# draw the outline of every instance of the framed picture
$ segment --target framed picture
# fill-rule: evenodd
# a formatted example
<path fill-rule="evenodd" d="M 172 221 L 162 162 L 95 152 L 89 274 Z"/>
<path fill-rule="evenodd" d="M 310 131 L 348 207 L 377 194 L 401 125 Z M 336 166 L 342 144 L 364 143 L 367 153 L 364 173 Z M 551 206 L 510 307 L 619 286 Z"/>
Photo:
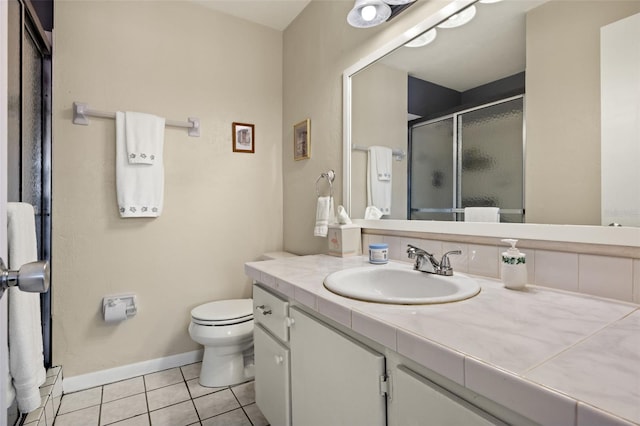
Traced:
<path fill-rule="evenodd" d="M 296 160 L 309 159 L 311 154 L 310 149 L 310 135 L 311 137 L 310 128 L 310 119 L 307 119 L 294 125 L 294 159 Z"/>
<path fill-rule="evenodd" d="M 251 124 L 232 122 L 233 146 L 233 152 L 254 153 L 255 149 L 255 137 L 254 126 L 255 125 Z"/>

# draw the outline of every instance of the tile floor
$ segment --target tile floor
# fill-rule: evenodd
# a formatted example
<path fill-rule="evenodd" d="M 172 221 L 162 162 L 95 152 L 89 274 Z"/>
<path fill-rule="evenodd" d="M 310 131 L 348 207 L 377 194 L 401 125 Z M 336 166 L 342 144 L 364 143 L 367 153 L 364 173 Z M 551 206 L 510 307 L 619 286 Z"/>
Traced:
<path fill-rule="evenodd" d="M 63 395 L 54 426 L 101 426 L 105 425 L 126 426 L 184 426 L 191 425 L 214 426 L 267 426 L 268 423 L 255 404 L 253 381 L 229 387 L 217 388 L 204 388 L 197 383 L 200 370 L 200 362 L 81 391 Z"/>

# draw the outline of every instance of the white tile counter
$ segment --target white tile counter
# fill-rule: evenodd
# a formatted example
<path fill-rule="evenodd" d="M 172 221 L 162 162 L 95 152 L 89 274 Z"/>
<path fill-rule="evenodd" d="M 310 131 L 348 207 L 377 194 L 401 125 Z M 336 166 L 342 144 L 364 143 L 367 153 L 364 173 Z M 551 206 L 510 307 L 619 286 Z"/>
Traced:
<path fill-rule="evenodd" d="M 244 265 L 247 275 L 305 306 L 316 311 L 460 384 L 541 424 L 568 425 L 640 424 L 640 308 L 636 305 L 530 286 L 524 291 L 505 290 L 499 281 L 475 276 L 482 288 L 480 294 L 470 299 L 449 304 L 402 306 L 363 302 L 336 295 L 323 287 L 323 279 L 327 274 L 346 268 L 370 265 L 365 257 L 337 258 L 324 255 L 312 255 L 261 262 L 251 262 Z"/>

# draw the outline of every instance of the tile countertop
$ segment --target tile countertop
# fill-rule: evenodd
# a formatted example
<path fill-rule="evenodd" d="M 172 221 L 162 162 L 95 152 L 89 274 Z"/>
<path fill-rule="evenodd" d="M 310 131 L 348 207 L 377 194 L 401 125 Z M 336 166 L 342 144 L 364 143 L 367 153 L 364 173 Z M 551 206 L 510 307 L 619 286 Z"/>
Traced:
<path fill-rule="evenodd" d="M 640 424 L 640 306 L 532 286 L 523 291 L 506 290 L 498 280 L 476 277 L 482 288 L 481 293 L 470 299 L 449 304 L 401 306 L 364 302 L 336 295 L 323 286 L 323 278 L 330 273 L 348 268 L 370 265 L 364 256 L 341 258 L 322 255 L 313 255 L 244 264 L 246 275 L 304 305 L 464 386 L 541 424 L 558 425 L 619 425 Z"/>

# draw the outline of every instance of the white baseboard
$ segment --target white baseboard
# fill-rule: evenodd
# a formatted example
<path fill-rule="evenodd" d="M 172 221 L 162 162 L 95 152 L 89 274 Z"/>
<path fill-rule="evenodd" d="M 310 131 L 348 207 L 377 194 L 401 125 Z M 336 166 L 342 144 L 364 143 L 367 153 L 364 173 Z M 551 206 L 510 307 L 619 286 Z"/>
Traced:
<path fill-rule="evenodd" d="M 159 358 L 99 371 L 71 377 L 64 377 L 63 382 L 63 392 L 68 393 L 82 390 L 139 376 L 202 361 L 203 350 L 197 350 L 195 351 Z"/>

